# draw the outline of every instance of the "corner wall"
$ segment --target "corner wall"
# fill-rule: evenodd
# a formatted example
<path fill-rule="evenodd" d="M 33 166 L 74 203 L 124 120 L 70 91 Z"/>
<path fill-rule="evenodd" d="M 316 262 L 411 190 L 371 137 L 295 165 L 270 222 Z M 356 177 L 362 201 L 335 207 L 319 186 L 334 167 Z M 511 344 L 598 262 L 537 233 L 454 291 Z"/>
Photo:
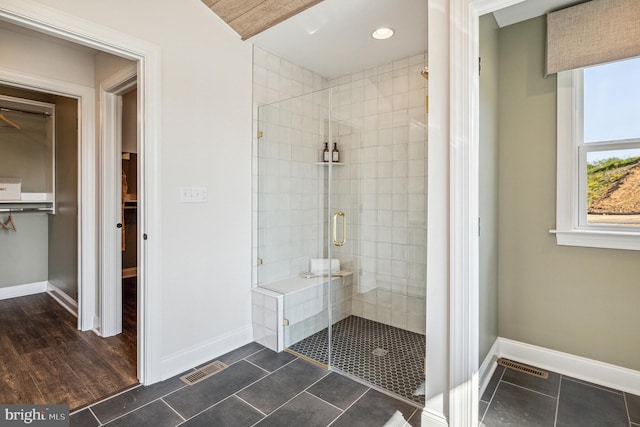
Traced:
<path fill-rule="evenodd" d="M 485 359 L 498 335 L 498 138 L 499 46 L 499 29 L 492 14 L 480 17 L 480 51 L 481 63 L 479 105 L 480 107 L 479 194 L 480 227 L 479 250 L 479 290 L 480 309 L 479 364 Z"/>
<path fill-rule="evenodd" d="M 640 299 L 640 253 L 631 251 L 558 246 L 548 230 L 555 227 L 556 170 L 556 76 L 544 77 L 545 20 L 541 17 L 500 29 L 499 164 L 499 336 L 601 361 L 640 371 L 640 339 L 640 311 L 637 306 Z"/>

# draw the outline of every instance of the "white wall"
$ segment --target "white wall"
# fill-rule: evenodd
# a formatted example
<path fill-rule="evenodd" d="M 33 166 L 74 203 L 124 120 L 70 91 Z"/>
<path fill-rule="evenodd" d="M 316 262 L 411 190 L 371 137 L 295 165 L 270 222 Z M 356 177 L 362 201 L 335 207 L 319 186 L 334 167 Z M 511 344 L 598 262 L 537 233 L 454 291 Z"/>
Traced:
<path fill-rule="evenodd" d="M 239 37 L 198 0 L 188 0 L 179 2 L 71 0 L 36 0 L 42 4 L 159 46 L 162 51 L 161 157 L 160 172 L 162 187 L 160 212 L 149 212 L 149 215 L 161 215 L 162 226 L 161 247 L 161 282 L 148 285 L 161 288 L 161 362 L 171 361 L 160 374 L 164 377 L 229 349 L 230 341 L 239 344 L 250 339 L 251 193 L 251 45 L 240 41 Z M 205 204 L 180 204 L 177 199 L 181 186 L 208 186 L 209 202 Z M 151 246 L 155 236 L 149 236 Z"/>

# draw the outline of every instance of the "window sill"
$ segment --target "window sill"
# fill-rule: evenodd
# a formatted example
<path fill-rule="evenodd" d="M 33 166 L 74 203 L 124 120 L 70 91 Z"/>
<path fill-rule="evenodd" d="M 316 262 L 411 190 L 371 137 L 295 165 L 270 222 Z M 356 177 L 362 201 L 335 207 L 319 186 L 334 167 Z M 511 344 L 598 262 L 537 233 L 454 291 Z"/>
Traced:
<path fill-rule="evenodd" d="M 560 245 L 586 247 L 615 249 L 632 250 L 640 250 L 640 233 L 636 232 L 611 231 L 603 230 L 592 230 L 574 229 L 572 230 L 550 230 L 549 232 L 556 235 L 557 244 Z"/>

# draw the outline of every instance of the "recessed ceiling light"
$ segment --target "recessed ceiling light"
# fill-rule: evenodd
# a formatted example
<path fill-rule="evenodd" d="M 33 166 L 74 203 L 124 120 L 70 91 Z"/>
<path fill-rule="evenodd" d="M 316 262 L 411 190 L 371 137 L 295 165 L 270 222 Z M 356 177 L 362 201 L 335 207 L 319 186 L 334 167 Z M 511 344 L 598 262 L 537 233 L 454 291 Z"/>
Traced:
<path fill-rule="evenodd" d="M 384 40 L 389 38 L 393 36 L 394 34 L 394 30 L 390 28 L 384 27 L 376 29 L 372 34 L 372 38 L 379 40 Z"/>

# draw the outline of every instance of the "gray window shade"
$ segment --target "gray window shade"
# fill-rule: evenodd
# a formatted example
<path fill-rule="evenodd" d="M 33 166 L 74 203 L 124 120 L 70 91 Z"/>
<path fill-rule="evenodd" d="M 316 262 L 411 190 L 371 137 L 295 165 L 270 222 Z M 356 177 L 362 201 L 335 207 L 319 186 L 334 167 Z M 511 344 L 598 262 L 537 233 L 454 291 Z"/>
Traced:
<path fill-rule="evenodd" d="M 559 72 L 636 56 L 640 56 L 640 0 L 594 0 L 552 13 L 547 14 L 547 75 Z"/>

